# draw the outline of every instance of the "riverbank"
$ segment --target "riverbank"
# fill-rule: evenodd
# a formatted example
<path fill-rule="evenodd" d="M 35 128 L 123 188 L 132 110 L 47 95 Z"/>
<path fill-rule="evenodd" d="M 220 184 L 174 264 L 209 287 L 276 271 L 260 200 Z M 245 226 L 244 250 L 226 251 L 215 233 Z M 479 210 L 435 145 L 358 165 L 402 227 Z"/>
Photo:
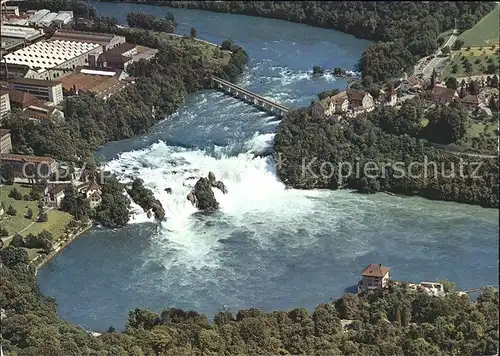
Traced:
<path fill-rule="evenodd" d="M 59 253 L 78 237 L 88 231 L 93 225 L 92 220 L 88 224 L 82 227 L 77 231 L 71 234 L 66 238 L 62 241 L 59 241 L 52 251 L 45 255 L 38 255 L 35 259 L 30 261 L 30 266 L 34 266 L 34 271 L 35 277 L 39 271 L 44 265 L 52 260 Z"/>
<path fill-rule="evenodd" d="M 310 108 L 303 108 L 289 113 L 281 123 L 275 138 L 275 151 L 277 155 L 277 174 L 284 183 L 298 189 L 337 189 L 342 186 L 364 193 L 374 193 L 382 191 L 411 196 L 419 196 L 433 200 L 453 201 L 491 208 L 499 208 L 498 189 L 499 170 L 495 157 L 487 156 L 453 154 L 425 145 L 423 141 L 408 135 L 388 134 L 370 120 L 371 115 L 377 115 L 376 110 L 368 114 L 368 118 L 358 117 L 351 119 L 348 125 L 342 125 L 326 120 L 312 117 Z"/>
<path fill-rule="evenodd" d="M 403 3 L 379 3 L 374 6 L 374 2 L 357 3 L 353 7 L 350 2 L 326 3 L 288 2 L 272 3 L 261 1 L 244 2 L 228 1 L 141 1 L 125 0 L 124 3 L 136 3 L 161 6 L 254 16 L 282 20 L 324 28 L 332 29 L 356 36 L 358 38 L 371 40 L 377 42 L 365 51 L 360 59 L 364 79 L 363 84 L 367 87 L 400 77 L 403 73 L 412 71 L 417 59 L 431 55 L 438 46 L 437 41 L 440 34 L 452 28 L 456 23 L 462 31 L 469 28 L 496 7 L 493 2 L 485 3 L 471 11 L 454 5 L 453 9 L 438 3 L 412 3 L 411 9 Z M 412 11 L 412 19 L 399 15 Z M 442 19 L 437 26 L 434 20 L 436 17 Z M 367 23 L 366 18 L 373 20 Z"/>

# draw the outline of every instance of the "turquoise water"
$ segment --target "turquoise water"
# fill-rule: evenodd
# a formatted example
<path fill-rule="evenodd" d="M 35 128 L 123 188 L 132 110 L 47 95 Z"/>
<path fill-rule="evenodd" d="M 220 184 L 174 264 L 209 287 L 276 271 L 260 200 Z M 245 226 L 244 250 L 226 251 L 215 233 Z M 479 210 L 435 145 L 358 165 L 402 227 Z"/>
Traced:
<path fill-rule="evenodd" d="M 66 320 L 96 331 L 106 330 L 110 325 L 123 328 L 128 311 L 138 306 L 158 310 L 169 307 L 192 309 L 211 315 L 226 308 L 235 311 L 241 308 L 284 309 L 302 306 L 312 309 L 315 305 L 341 295 L 349 287 L 357 283 L 360 271 L 369 263 L 382 263 L 393 268 L 392 278 L 413 281 L 431 281 L 444 278 L 453 280 L 461 290 L 498 282 L 498 214 L 496 210 L 445 202 L 436 202 L 418 198 L 395 197 L 382 194 L 366 196 L 347 191 L 306 191 L 286 190 L 275 174 L 271 158 L 254 158 L 254 154 L 271 148 L 278 119 L 218 92 L 203 91 L 190 96 L 180 111 L 154 127 L 149 134 L 129 140 L 108 144 L 97 152 L 106 156 L 109 168 L 125 180 L 138 176 L 150 187 L 166 209 L 168 219 L 159 225 L 151 221 L 135 205 L 131 223 L 120 230 L 96 229 L 76 240 L 39 272 L 38 281 L 42 292 L 57 299 L 59 313 Z M 346 83 L 330 76 L 313 79 L 309 74 L 314 65 L 353 69 L 363 50 L 370 43 L 338 32 L 279 21 L 242 16 L 173 9 L 181 33 L 187 33 L 192 26 L 197 27 L 199 38 L 220 43 L 228 37 L 243 45 L 250 55 L 249 67 L 239 84 L 290 107 L 307 105 L 317 92 L 335 87 L 344 88 Z M 209 218 L 198 216 L 186 197 L 197 176 L 205 175 L 211 170 L 229 189 L 227 196 L 216 192 L 222 210 Z M 146 11 L 160 16 L 168 10 L 162 7 L 97 3 L 100 14 L 116 16 L 122 20 L 128 11 Z M 173 188 L 171 196 L 163 191 L 166 187 Z"/>

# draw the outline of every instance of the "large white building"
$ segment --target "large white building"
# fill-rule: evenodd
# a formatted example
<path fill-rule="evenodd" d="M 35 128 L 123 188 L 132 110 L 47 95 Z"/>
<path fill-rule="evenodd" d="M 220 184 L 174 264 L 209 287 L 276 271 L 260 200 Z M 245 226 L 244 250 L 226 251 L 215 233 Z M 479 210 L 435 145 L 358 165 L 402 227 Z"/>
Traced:
<path fill-rule="evenodd" d="M 84 66 L 88 64 L 89 55 L 98 55 L 102 52 L 102 48 L 99 44 L 71 41 L 56 40 L 54 41 L 41 41 L 4 56 L 4 62 L 7 66 L 17 67 L 21 66 L 31 69 L 23 76 L 26 78 L 49 80 L 57 78 L 73 70 L 78 66 Z"/>
<path fill-rule="evenodd" d="M 47 27 L 51 26 L 51 25 L 53 21 L 58 15 L 57 13 L 53 12 L 51 12 L 43 17 L 38 23 L 39 26 Z"/>

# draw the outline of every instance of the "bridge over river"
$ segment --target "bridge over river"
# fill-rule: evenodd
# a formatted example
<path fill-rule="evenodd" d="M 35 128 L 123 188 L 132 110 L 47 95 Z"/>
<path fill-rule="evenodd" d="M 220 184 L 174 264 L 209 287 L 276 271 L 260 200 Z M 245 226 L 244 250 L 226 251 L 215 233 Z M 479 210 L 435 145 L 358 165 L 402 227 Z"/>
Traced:
<path fill-rule="evenodd" d="M 278 103 L 274 102 L 248 90 L 242 87 L 217 77 L 211 77 L 212 87 L 223 91 L 226 93 L 251 104 L 255 106 L 264 111 L 281 116 L 282 116 L 290 111 L 290 109 Z"/>

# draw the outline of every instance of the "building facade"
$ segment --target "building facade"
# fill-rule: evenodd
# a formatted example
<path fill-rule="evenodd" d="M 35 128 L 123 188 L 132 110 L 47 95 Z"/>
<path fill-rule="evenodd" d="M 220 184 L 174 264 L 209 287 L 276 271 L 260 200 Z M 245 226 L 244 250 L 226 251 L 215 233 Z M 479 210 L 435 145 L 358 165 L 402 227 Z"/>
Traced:
<path fill-rule="evenodd" d="M 2 119 L 8 116 L 11 110 L 9 95 L 7 92 L 3 92 L 2 90 L 0 98 L 0 119 Z"/>
<path fill-rule="evenodd" d="M 45 157 L 21 155 L 8 154 L 0 153 L 0 162 L 4 164 L 9 164 L 13 169 L 15 176 L 21 178 L 34 178 L 36 175 L 41 178 L 45 178 L 48 180 L 57 170 L 57 162 L 51 158 Z"/>
<path fill-rule="evenodd" d="M 348 98 L 349 102 L 349 106 L 352 111 L 356 113 L 359 112 L 369 112 L 373 110 L 375 106 L 374 107 L 374 102 L 373 98 L 370 94 L 366 92 L 361 90 L 357 90 L 347 89 L 346 91 Z"/>
<path fill-rule="evenodd" d="M 6 153 L 5 154 L 12 152 L 12 145 L 10 131 L 5 129 L 0 129 L 0 154 Z"/>
<path fill-rule="evenodd" d="M 63 101 L 63 92 L 62 88 L 61 83 L 55 81 L 21 78 L 16 78 L 8 81 L 8 86 L 13 89 L 29 93 L 44 101 L 54 103 L 52 104 L 56 105 Z"/>
<path fill-rule="evenodd" d="M 381 290 L 387 286 L 389 282 L 390 276 L 390 268 L 382 266 L 381 264 L 370 264 L 361 272 L 362 278 L 358 284 L 358 293 L 379 290 Z"/>
<path fill-rule="evenodd" d="M 46 206 L 52 207 L 58 209 L 65 195 L 64 192 L 68 185 L 66 184 L 53 184 L 52 186 L 48 187 L 47 192 L 44 196 L 44 202 Z"/>

